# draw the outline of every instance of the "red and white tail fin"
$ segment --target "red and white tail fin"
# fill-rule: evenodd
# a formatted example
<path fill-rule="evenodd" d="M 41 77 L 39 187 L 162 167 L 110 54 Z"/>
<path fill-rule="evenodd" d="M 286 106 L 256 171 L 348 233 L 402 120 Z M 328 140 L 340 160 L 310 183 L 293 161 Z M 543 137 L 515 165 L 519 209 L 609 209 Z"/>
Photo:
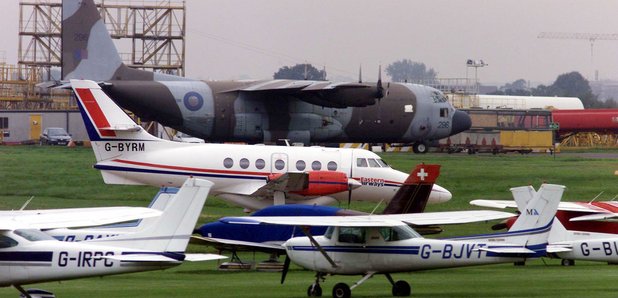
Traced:
<path fill-rule="evenodd" d="M 389 204 L 384 210 L 383 214 L 421 213 L 424 211 L 434 184 L 440 173 L 440 165 L 432 165 L 418 164 L 412 171 L 408 177 L 391 200 Z"/>

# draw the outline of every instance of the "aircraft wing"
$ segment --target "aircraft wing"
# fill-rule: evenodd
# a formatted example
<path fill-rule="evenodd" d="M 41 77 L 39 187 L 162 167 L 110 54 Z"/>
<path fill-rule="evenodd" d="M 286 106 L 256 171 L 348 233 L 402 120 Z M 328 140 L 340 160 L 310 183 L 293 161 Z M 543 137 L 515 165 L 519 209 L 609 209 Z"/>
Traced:
<path fill-rule="evenodd" d="M 191 236 L 191 243 L 207 245 L 212 246 L 218 249 L 223 250 L 231 251 L 246 250 L 256 250 L 270 253 L 271 252 L 281 252 L 285 250 L 283 246 L 274 244 L 260 243 L 254 242 L 233 240 L 220 238 L 207 237 L 195 236 Z"/>
<path fill-rule="evenodd" d="M 287 95 L 294 97 L 312 104 L 333 108 L 362 107 L 375 104 L 378 93 L 376 87 L 367 84 L 351 82 L 342 82 L 336 83 L 325 81 L 295 80 L 270 80 L 253 82 L 238 88 L 222 91 L 222 93 L 231 92 L 244 92 L 248 93 L 270 95 L 268 94 Z"/>
<path fill-rule="evenodd" d="M 285 192 L 296 191 L 300 191 L 308 187 L 309 179 L 309 174 L 304 172 L 289 172 L 269 181 L 265 184 L 252 193 L 251 196 L 260 197 L 272 197 L 274 191 L 278 191 Z"/>
<path fill-rule="evenodd" d="M 505 212 L 486 210 L 479 211 L 463 211 L 441 212 L 406 214 L 375 215 L 357 216 L 301 216 L 297 217 L 291 216 L 265 217 L 252 216 L 250 217 L 227 217 L 220 220 L 223 222 L 234 224 L 270 224 L 285 225 L 308 226 L 334 226 L 357 227 L 375 227 L 396 226 L 404 224 L 423 225 L 457 224 L 509 218 L 515 214 Z"/>
<path fill-rule="evenodd" d="M 46 210 L 5 211 L 0 214 L 0 227 L 13 229 L 26 228 L 43 229 L 66 228 L 97 226 L 159 216 L 161 215 L 161 211 L 143 207 L 101 207 L 99 208 L 77 208 Z"/>
<path fill-rule="evenodd" d="M 604 209 L 589 203 L 581 202 L 560 202 L 557 210 L 566 211 L 580 212 L 597 213 L 611 213 Z M 506 208 L 517 208 L 515 201 L 509 200 L 474 200 L 470 202 L 470 204 L 476 206 L 505 209 Z"/>

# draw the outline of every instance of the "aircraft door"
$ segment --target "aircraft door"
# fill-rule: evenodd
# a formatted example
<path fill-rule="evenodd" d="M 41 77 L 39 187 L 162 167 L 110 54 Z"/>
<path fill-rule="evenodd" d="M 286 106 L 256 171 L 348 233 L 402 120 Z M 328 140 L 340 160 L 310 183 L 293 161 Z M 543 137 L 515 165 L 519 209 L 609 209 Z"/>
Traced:
<path fill-rule="evenodd" d="M 286 173 L 288 170 L 288 155 L 285 153 L 272 153 L 271 158 L 270 169 L 271 173 Z"/>
<path fill-rule="evenodd" d="M 336 242 L 339 248 L 346 248 L 333 253 L 333 259 L 335 263 L 342 264 L 346 264 L 346 266 L 356 267 L 365 269 L 369 262 L 369 253 L 371 249 L 367 247 L 367 236 L 370 229 L 365 227 L 339 227 Z"/>

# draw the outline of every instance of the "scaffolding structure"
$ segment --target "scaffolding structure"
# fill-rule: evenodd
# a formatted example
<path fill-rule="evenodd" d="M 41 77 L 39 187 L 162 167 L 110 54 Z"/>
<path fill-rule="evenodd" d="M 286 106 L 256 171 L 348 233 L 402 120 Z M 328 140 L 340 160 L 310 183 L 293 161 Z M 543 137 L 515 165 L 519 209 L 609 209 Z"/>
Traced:
<path fill-rule="evenodd" d="M 40 82 L 59 80 L 61 62 L 62 0 L 20 0 L 19 23 L 18 66 L 0 65 L 0 108 L 18 109 L 27 108 L 60 108 L 65 109 L 67 105 L 75 106 L 71 105 L 66 92 L 50 91 L 35 87 Z M 182 76 L 185 76 L 185 0 L 145 0 L 133 1 L 101 0 L 97 6 L 112 38 L 120 40 L 119 45 L 130 43 L 128 53 L 120 53 L 124 63 L 130 67 Z"/>

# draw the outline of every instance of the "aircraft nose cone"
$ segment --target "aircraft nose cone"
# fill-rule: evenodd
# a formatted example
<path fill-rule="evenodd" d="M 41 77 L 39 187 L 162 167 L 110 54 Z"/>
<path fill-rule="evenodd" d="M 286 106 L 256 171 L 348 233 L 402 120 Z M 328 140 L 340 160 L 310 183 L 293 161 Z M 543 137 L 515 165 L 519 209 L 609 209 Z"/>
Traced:
<path fill-rule="evenodd" d="M 452 197 L 452 193 L 448 190 L 447 189 L 436 184 L 435 183 L 432 189 L 428 203 L 430 204 L 434 204 L 443 203 L 449 201 Z"/>
<path fill-rule="evenodd" d="M 451 136 L 467 130 L 471 128 L 472 125 L 470 116 L 465 112 L 457 110 L 454 114 L 452 120 Z"/>

